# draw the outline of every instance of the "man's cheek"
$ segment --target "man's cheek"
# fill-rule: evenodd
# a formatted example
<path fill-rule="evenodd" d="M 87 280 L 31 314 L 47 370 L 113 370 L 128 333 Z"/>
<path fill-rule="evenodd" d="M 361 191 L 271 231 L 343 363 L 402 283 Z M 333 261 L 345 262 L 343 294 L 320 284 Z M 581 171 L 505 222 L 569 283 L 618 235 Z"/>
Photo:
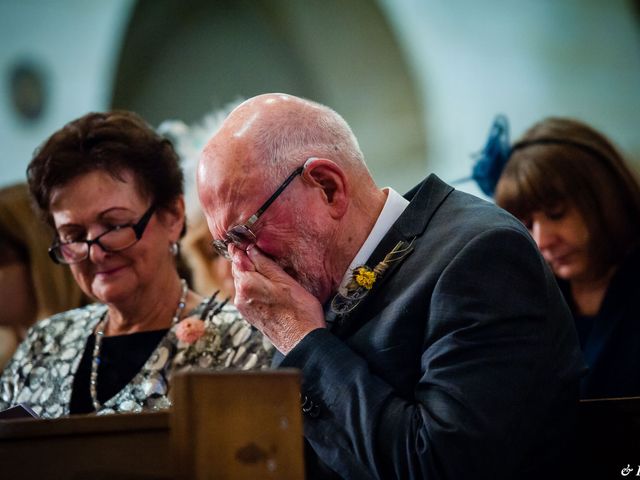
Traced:
<path fill-rule="evenodd" d="M 256 248 L 265 256 L 271 260 L 275 263 L 279 265 L 281 261 L 284 257 L 284 253 L 281 244 L 267 237 L 268 238 L 260 238 L 256 244 L 254 248 Z"/>
<path fill-rule="evenodd" d="M 269 249 L 269 245 L 267 242 L 266 246 L 267 250 L 263 249 L 262 244 L 255 246 L 263 255 L 267 257 L 282 269 L 286 273 L 290 276 L 295 279 L 297 278 L 297 274 L 295 270 L 291 261 L 290 256 L 286 255 L 281 249 L 276 249 L 274 244 L 272 249 Z"/>

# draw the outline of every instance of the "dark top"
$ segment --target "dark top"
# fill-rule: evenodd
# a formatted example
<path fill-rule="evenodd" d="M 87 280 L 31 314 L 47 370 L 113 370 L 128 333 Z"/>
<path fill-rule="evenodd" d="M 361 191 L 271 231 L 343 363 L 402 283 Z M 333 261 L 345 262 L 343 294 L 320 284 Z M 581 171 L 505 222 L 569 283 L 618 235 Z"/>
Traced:
<path fill-rule="evenodd" d="M 116 336 L 103 337 L 100 354 L 100 363 L 98 368 L 97 395 L 100 403 L 104 403 L 124 388 L 142 368 L 145 363 L 169 330 L 163 329 Z M 73 382 L 73 388 L 70 403 L 70 414 L 76 414 L 91 413 L 95 411 L 90 394 L 90 379 L 92 356 L 95 343 L 95 335 L 91 334 L 88 338 L 84 352 Z"/>
<path fill-rule="evenodd" d="M 640 396 L 640 370 L 638 366 L 640 359 L 640 309 L 637 304 L 640 297 L 640 282 L 637 277 L 640 270 L 640 247 L 627 257 L 614 275 L 607 290 L 600 309 L 596 316 L 590 317 L 577 315 L 575 304 L 571 295 L 568 281 L 559 280 L 560 287 L 573 313 L 581 347 L 589 370 L 581 382 L 580 393 L 581 398 L 596 398 L 634 396 Z"/>
<path fill-rule="evenodd" d="M 302 373 L 301 396 L 307 452 L 308 479 L 472 479 L 510 480 L 564 478 L 558 469 L 567 458 L 563 448 L 571 442 L 583 363 L 571 314 L 553 276 L 526 229 L 519 221 L 494 205 L 460 192 L 432 176 L 407 195 L 410 203 L 366 262 L 373 268 L 401 241 L 412 242 L 413 251 L 400 261 L 393 262 L 356 307 L 334 320 L 332 329 L 316 329 L 303 338 L 284 358 L 279 354 L 274 361 L 282 367 L 298 367 Z"/>

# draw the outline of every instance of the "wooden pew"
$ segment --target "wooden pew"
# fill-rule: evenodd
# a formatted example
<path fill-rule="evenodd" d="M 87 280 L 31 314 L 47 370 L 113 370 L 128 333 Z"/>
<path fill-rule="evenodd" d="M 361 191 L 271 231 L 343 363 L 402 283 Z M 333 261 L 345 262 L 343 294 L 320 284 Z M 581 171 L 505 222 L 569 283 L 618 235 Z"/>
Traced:
<path fill-rule="evenodd" d="M 170 412 L 101 416 L 76 416 L 52 420 L 13 420 L 0 422 L 0 478 L 5 479 L 99 480 L 114 479 L 143 480 L 194 479 L 303 479 L 302 424 L 300 410 L 298 373 L 282 371 L 256 372 L 193 373 L 174 378 L 174 409 Z M 631 478 L 640 476 L 640 397 L 615 399 L 585 400 L 580 402 L 575 468 L 571 478 L 588 479 Z"/>
<path fill-rule="evenodd" d="M 141 480 L 167 480 L 172 478 L 172 466 L 169 449 L 169 414 L 165 412 L 155 413 L 129 414 L 109 416 L 76 416 L 50 420 L 32 419 L 0 421 L 0 478 L 10 480 L 44 479 L 59 480 L 97 480 L 118 479 Z"/>
<path fill-rule="evenodd" d="M 125 479 L 129 480 L 210 479 L 304 479 L 302 419 L 300 405 L 298 371 L 277 370 L 265 372 L 197 372 L 175 376 L 173 380 L 173 409 L 169 412 L 96 416 L 74 416 L 52 420 L 30 419 L 0 421 L 0 479 L 23 480 L 100 480 Z"/>
<path fill-rule="evenodd" d="M 223 479 L 287 479 L 298 480 L 304 478 L 302 418 L 301 414 L 299 372 L 291 370 L 273 370 L 275 371 L 234 373 L 230 372 L 190 374 L 176 377 L 174 381 L 174 407 L 171 418 L 172 440 L 172 449 L 176 463 L 177 478 L 186 480 Z"/>

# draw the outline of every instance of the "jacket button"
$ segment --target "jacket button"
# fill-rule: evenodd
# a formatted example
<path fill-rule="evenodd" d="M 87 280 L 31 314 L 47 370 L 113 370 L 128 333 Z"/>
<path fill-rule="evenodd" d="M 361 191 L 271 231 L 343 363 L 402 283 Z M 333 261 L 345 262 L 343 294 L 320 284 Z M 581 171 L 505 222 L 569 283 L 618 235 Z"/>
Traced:
<path fill-rule="evenodd" d="M 320 414 L 320 405 L 316 403 L 313 403 L 308 411 L 306 412 L 302 411 L 307 415 L 312 418 L 318 418 Z"/>
<path fill-rule="evenodd" d="M 304 396 L 303 402 L 301 407 L 303 414 L 312 418 L 317 418 L 320 413 L 320 407 L 318 403 L 314 402 L 308 397 Z"/>

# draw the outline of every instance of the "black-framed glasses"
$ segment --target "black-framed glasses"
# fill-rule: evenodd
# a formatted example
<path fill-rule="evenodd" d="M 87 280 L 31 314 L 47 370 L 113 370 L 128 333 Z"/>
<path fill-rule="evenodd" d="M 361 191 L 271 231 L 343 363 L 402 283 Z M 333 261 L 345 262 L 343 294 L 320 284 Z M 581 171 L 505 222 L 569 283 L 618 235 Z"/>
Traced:
<path fill-rule="evenodd" d="M 228 250 L 228 245 L 232 244 L 239 248 L 245 250 L 256 241 L 256 236 L 251 228 L 258 220 L 268 208 L 293 180 L 297 176 L 301 174 L 304 170 L 306 163 L 300 166 L 291 173 L 278 188 L 264 203 L 255 214 L 250 217 L 245 223 L 234 226 L 227 230 L 222 240 L 213 240 L 212 246 L 218 254 L 229 260 L 231 259 Z"/>
<path fill-rule="evenodd" d="M 132 246 L 140 240 L 156 208 L 153 203 L 138 222 L 132 224 L 127 224 L 115 226 L 107 230 L 93 239 L 89 240 L 82 240 L 67 242 L 61 242 L 57 239 L 48 250 L 49 256 L 55 263 L 70 264 L 78 263 L 88 258 L 91 245 L 96 244 L 100 246 L 104 252 L 116 252 L 124 250 Z"/>

